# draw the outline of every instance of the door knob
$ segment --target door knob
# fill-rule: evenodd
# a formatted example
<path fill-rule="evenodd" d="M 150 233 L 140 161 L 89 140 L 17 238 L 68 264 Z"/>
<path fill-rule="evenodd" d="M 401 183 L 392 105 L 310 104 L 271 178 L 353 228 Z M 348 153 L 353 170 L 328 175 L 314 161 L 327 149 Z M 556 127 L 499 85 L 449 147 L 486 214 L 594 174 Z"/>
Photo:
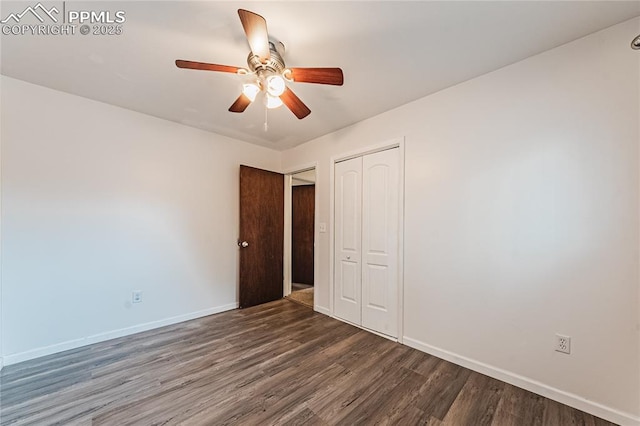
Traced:
<path fill-rule="evenodd" d="M 246 241 L 241 241 L 243 242 L 238 242 L 238 246 L 243 247 L 241 248 L 245 248 L 249 246 L 249 243 Z"/>

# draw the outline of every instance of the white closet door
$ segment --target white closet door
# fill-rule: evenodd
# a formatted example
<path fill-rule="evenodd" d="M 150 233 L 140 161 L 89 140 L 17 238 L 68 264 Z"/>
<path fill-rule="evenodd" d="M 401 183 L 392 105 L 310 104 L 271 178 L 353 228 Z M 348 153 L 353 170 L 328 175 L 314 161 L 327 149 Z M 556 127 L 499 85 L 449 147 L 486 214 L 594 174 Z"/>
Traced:
<path fill-rule="evenodd" d="M 361 267 L 362 173 L 362 157 L 336 163 L 335 168 L 335 250 L 334 269 L 335 273 L 334 314 L 338 317 L 356 324 L 361 324 Z"/>
<path fill-rule="evenodd" d="M 399 195 L 399 149 L 392 149 L 363 156 L 362 173 L 363 178 L 362 235 L 362 326 L 393 337 L 398 337 L 398 251 Z"/>

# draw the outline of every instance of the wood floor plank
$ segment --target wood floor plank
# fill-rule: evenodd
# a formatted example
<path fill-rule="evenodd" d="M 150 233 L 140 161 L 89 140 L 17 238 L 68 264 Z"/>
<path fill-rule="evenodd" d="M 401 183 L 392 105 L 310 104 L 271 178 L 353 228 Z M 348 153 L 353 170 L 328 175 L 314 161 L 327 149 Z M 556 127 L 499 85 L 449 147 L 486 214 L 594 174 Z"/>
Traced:
<path fill-rule="evenodd" d="M 557 424 L 571 426 L 575 425 L 584 426 L 590 426 L 611 425 L 611 423 L 576 409 L 545 398 L 544 403 L 545 407 L 543 424 L 548 425 Z"/>
<path fill-rule="evenodd" d="M 467 380 L 443 421 L 444 425 L 462 425 L 471 424 L 479 426 L 490 425 L 492 421 L 497 407 L 501 399 L 504 386 L 504 383 L 473 371 Z"/>
<path fill-rule="evenodd" d="M 304 408 L 302 411 L 286 421 L 287 422 L 281 423 L 285 426 L 325 426 L 330 424 L 323 421 L 308 408 Z"/>
<path fill-rule="evenodd" d="M 426 414 L 439 420 L 443 420 L 471 373 L 471 371 L 443 360 L 439 360 L 438 364 L 430 375 L 425 377 L 425 381 L 419 392 L 421 397 L 416 400 L 416 406 Z"/>
<path fill-rule="evenodd" d="M 413 425 L 426 424 L 428 419 L 425 413 L 415 407 L 405 403 L 403 407 L 397 406 L 397 409 L 392 412 L 387 412 L 384 417 L 377 420 L 375 424 L 380 426 L 403 425 Z"/>
<path fill-rule="evenodd" d="M 441 360 L 434 356 L 424 353 L 417 351 L 412 351 L 405 364 L 405 367 L 425 377 L 429 377 L 434 371 L 437 366 Z"/>
<path fill-rule="evenodd" d="M 318 395 L 308 402 L 309 406 L 319 417 L 328 422 L 340 416 L 346 415 L 353 410 L 357 409 L 358 405 L 363 402 L 362 396 L 365 392 L 377 383 L 384 375 L 383 366 L 386 366 L 394 362 L 406 352 L 397 346 L 390 345 L 389 349 L 374 356 L 361 360 L 361 364 L 357 366 L 352 366 L 350 373 L 341 377 L 341 381 L 338 386 L 329 394 L 322 394 Z"/>
<path fill-rule="evenodd" d="M 544 424 L 545 398 L 511 385 L 505 384 L 504 390 L 500 401 L 497 407 L 492 423 L 493 426 L 540 426 Z"/>
<path fill-rule="evenodd" d="M 385 419 L 376 420 L 383 414 L 391 424 L 391 419 L 396 418 L 402 418 L 406 407 L 411 404 L 413 397 L 418 395 L 418 391 L 424 380 L 423 376 L 404 368 L 390 371 L 390 374 L 385 374 L 375 385 L 370 387 L 361 397 L 356 409 L 350 411 L 336 417 L 339 422 L 347 424 L 371 424 L 374 420 L 384 422 Z"/>
<path fill-rule="evenodd" d="M 5 367 L 0 373 L 0 425 L 74 425 L 111 426 L 140 425 L 333 425 L 337 424 L 424 425 L 563 425 L 610 426 L 604 420 L 495 380 L 319 314 L 304 306 L 285 300 L 228 312 L 165 327 Z"/>

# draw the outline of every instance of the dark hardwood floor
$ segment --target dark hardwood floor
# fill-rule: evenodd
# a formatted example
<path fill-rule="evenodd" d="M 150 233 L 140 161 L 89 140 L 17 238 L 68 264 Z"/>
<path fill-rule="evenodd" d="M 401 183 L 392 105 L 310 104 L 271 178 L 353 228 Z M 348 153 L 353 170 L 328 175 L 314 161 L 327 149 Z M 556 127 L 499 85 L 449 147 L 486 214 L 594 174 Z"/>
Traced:
<path fill-rule="evenodd" d="M 0 374 L 0 424 L 67 425 L 226 425 L 314 424 L 487 425 L 608 425 L 612 424 L 582 412 L 366 332 L 320 314 L 286 299 L 259 306 L 219 314 L 6 367 Z"/>

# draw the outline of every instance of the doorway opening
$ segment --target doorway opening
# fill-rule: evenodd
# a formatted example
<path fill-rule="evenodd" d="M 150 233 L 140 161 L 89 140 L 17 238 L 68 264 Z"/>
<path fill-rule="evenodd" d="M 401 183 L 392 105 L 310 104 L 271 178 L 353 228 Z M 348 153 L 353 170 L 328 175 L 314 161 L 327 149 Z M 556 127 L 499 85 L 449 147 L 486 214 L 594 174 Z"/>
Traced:
<path fill-rule="evenodd" d="M 312 308 L 314 307 L 315 261 L 315 224 L 316 194 L 315 189 L 316 177 L 315 168 L 302 171 L 289 175 L 289 202 L 287 208 L 289 214 L 288 227 L 289 253 L 286 277 L 288 277 L 285 292 L 290 300 Z"/>

